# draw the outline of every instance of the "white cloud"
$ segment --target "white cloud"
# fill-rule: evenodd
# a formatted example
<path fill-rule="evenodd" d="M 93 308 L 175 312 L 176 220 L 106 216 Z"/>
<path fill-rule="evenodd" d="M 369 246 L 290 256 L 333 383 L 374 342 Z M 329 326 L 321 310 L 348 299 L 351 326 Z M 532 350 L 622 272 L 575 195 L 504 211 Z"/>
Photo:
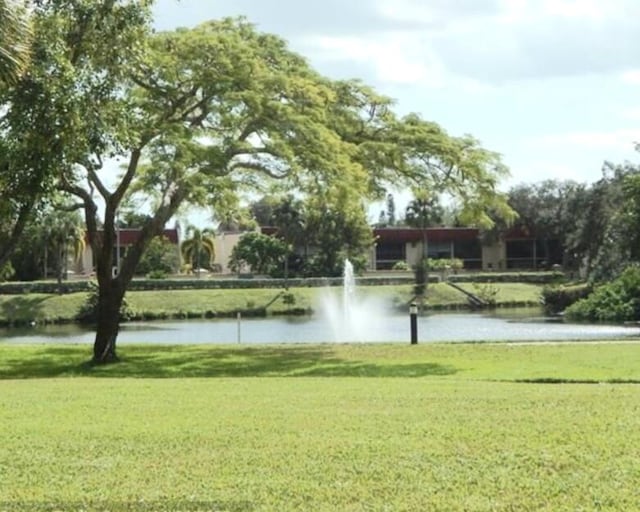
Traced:
<path fill-rule="evenodd" d="M 581 172 L 571 165 L 561 164 L 557 162 L 545 160 L 540 160 L 527 163 L 526 166 L 521 166 L 517 168 L 513 168 L 511 178 L 503 183 L 501 189 L 506 190 L 522 183 L 534 181 L 539 182 L 550 179 L 555 179 L 565 181 L 570 180 L 580 182 L 584 181 L 585 177 L 584 172 Z"/>
<path fill-rule="evenodd" d="M 623 118 L 628 119 L 634 121 L 640 121 L 640 107 L 628 107 L 630 108 L 626 108 L 619 112 L 619 113 Z"/>
<path fill-rule="evenodd" d="M 632 85 L 640 85 L 640 69 L 633 69 L 635 70 L 630 70 L 623 72 L 620 76 L 621 82 Z"/>
<path fill-rule="evenodd" d="M 371 31 L 362 30 L 362 26 L 353 20 L 358 29 L 346 34 L 332 33 L 319 27 L 300 36 L 307 54 L 319 54 L 325 62 L 339 64 L 349 61 L 364 65 L 379 82 L 406 84 L 410 83 L 431 87 L 454 87 L 467 93 L 517 80 L 619 73 L 637 63 L 637 48 L 640 43 L 640 3 L 633 0 L 498 0 L 462 0 L 455 2 L 444 0 L 378 0 L 371 3 L 374 12 L 364 10 L 363 16 L 387 21 Z M 640 73 L 629 72 L 623 76 L 626 81 L 640 81 Z"/>
<path fill-rule="evenodd" d="M 338 37 L 319 37 L 307 39 L 306 43 L 310 46 L 316 48 L 316 57 L 328 61 L 338 61 L 342 60 L 355 61 L 369 66 L 373 71 L 377 81 L 389 83 L 404 84 L 409 83 L 436 86 L 441 86 L 443 82 L 441 65 L 427 50 L 423 55 L 418 48 L 421 42 L 411 35 L 399 33 L 388 33 L 378 38 L 371 38 L 364 36 Z M 406 51 L 413 47 L 414 51 Z"/>
<path fill-rule="evenodd" d="M 531 138 L 527 141 L 529 145 L 534 146 L 551 148 L 554 147 L 565 147 L 570 146 L 573 148 L 580 147 L 590 149 L 607 149 L 625 151 L 633 148 L 634 142 L 640 142 L 640 129 L 618 129 L 610 131 L 593 131 L 573 132 L 545 135 Z"/>

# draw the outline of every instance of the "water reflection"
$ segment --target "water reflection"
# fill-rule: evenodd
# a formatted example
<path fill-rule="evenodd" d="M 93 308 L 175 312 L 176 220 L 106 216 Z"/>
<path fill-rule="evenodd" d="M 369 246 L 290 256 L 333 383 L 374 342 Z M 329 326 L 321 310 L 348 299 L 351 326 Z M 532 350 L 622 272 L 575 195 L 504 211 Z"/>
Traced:
<path fill-rule="evenodd" d="M 489 313 L 436 313 L 420 317 L 418 325 L 419 342 L 468 341 L 501 341 L 618 339 L 628 337 L 640 337 L 640 328 L 636 326 L 594 325 L 565 323 L 561 319 L 544 317 L 538 309 L 506 310 Z M 156 322 L 136 322 L 122 325 L 118 343 L 192 344 L 213 343 L 246 343 L 250 344 L 339 342 L 326 320 L 318 317 L 259 318 L 244 319 L 239 323 L 234 319 Z M 93 333 L 78 326 L 66 325 L 0 330 L 0 343 L 93 343 Z M 409 342 L 409 319 L 407 314 L 368 319 L 372 328 L 367 330 L 366 338 L 358 340 L 364 342 Z"/>

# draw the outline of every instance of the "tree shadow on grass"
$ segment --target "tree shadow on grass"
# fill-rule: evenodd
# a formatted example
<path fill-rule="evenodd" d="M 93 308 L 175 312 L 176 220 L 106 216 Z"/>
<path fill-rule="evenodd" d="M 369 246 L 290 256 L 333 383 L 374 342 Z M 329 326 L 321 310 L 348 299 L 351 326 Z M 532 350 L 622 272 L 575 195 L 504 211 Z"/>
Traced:
<path fill-rule="evenodd" d="M 29 352 L 23 357 L 13 356 L 0 362 L 0 379 L 19 379 L 69 377 L 143 378 L 222 378 L 245 377 L 418 377 L 451 375 L 457 372 L 456 367 L 426 362 L 401 364 L 379 363 L 339 358 L 331 347 L 313 346 L 314 347 L 298 346 L 242 347 L 181 346 L 129 347 L 120 348 L 121 362 L 105 366 L 94 366 L 86 362 L 85 347 L 39 347 L 37 353 Z"/>

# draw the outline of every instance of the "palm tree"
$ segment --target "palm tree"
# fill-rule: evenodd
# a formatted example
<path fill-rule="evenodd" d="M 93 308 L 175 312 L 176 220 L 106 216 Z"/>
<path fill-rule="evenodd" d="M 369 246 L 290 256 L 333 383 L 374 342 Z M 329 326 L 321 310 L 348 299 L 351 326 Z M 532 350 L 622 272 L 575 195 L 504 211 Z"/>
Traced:
<path fill-rule="evenodd" d="M 0 0 L 0 83 L 14 83 L 27 68 L 30 58 L 30 49 L 32 34 L 31 24 L 25 8 L 16 0 Z"/>
<path fill-rule="evenodd" d="M 215 256 L 214 232 L 210 229 L 200 230 L 192 225 L 187 228 L 186 233 L 187 238 L 181 243 L 181 250 L 184 260 L 192 264 L 192 268 L 196 268 L 196 274 L 200 278 L 200 265 L 201 255 L 206 252 L 209 257 L 209 264 L 213 263 Z"/>
<path fill-rule="evenodd" d="M 68 271 L 69 250 L 71 249 L 75 260 L 79 260 L 83 253 L 85 245 L 85 234 L 80 216 L 75 212 L 58 211 L 50 218 L 46 232 L 49 238 L 49 243 L 52 245 L 53 251 L 56 256 L 57 277 L 59 285 L 67 275 Z"/>

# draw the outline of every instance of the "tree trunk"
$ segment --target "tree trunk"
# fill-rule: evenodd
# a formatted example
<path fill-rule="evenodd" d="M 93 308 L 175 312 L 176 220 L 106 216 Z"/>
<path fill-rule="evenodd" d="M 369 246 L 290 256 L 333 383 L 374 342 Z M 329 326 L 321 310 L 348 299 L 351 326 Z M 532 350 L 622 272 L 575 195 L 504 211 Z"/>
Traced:
<path fill-rule="evenodd" d="M 98 364 L 105 364 L 118 361 L 116 350 L 116 341 L 119 331 L 120 311 L 124 296 L 124 292 L 120 290 L 113 284 L 105 290 L 100 290 L 98 299 L 97 310 L 96 335 L 95 337 L 93 355 L 93 363 Z"/>

